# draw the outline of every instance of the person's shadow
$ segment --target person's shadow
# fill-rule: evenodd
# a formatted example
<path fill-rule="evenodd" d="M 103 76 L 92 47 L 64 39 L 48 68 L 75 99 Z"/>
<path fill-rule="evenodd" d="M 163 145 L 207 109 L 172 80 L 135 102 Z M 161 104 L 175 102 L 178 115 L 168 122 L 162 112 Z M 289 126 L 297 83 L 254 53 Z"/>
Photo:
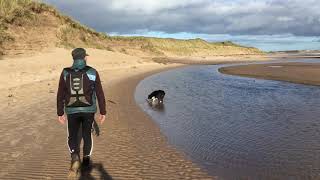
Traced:
<path fill-rule="evenodd" d="M 112 180 L 112 178 L 107 172 L 104 167 L 101 163 L 93 163 L 90 167 L 86 168 L 82 168 L 80 171 L 80 176 L 79 180 L 95 180 L 95 179 L 91 174 L 93 169 L 95 169 L 99 172 L 100 178 L 98 179 L 103 180 Z"/>

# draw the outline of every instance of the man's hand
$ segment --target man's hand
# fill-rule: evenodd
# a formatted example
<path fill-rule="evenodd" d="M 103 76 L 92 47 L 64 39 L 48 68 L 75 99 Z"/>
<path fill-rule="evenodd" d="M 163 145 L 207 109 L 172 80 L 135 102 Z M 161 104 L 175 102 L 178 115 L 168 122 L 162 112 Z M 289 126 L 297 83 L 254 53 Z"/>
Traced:
<path fill-rule="evenodd" d="M 65 124 L 66 120 L 65 115 L 61 115 L 63 116 L 58 116 L 58 120 L 63 126 Z"/>
<path fill-rule="evenodd" d="M 106 116 L 105 115 L 101 115 L 101 113 L 99 117 L 100 124 L 104 124 L 103 123 L 105 120 Z"/>

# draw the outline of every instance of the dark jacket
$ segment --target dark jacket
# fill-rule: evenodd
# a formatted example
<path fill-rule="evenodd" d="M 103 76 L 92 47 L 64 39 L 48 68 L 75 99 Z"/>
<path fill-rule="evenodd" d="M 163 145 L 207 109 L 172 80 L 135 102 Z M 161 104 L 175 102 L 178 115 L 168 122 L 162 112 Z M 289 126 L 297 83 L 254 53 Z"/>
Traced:
<path fill-rule="evenodd" d="M 84 82 L 84 84 L 92 84 L 94 87 L 94 92 L 92 96 L 93 104 L 92 106 L 84 107 L 65 107 L 65 106 L 67 99 L 69 99 L 67 91 L 67 85 L 65 79 L 67 71 L 64 69 L 61 74 L 60 77 L 58 90 L 57 95 L 57 115 L 60 116 L 64 114 L 66 111 L 66 114 L 71 114 L 83 112 L 88 113 L 93 113 L 97 112 L 96 99 L 98 99 L 98 103 L 101 116 L 106 114 L 106 104 L 103 90 L 99 75 L 97 71 L 93 68 L 89 68 L 91 69 L 87 72 L 88 77 L 84 78 L 83 80 L 88 82 Z M 82 69 L 86 66 L 86 62 L 84 60 L 80 59 L 78 60 L 74 60 L 74 62 L 71 68 L 72 69 Z"/>

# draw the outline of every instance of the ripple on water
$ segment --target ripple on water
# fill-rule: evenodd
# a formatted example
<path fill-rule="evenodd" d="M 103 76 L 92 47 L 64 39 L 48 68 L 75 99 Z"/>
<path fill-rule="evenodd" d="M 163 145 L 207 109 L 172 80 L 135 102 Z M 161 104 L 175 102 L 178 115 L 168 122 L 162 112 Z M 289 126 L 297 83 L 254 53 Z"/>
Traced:
<path fill-rule="evenodd" d="M 196 66 L 172 70 L 151 76 L 142 81 L 137 87 L 135 96 L 137 102 L 159 125 L 162 131 L 168 138 L 169 142 L 185 152 L 192 159 L 206 169 L 211 174 L 224 179 L 314 179 L 319 178 L 320 168 L 320 132 L 319 128 L 320 118 L 320 88 L 275 81 L 260 80 L 224 75 L 217 72 L 218 66 Z M 145 96 L 155 89 L 162 89 L 166 91 L 164 112 L 151 110 L 145 102 Z"/>

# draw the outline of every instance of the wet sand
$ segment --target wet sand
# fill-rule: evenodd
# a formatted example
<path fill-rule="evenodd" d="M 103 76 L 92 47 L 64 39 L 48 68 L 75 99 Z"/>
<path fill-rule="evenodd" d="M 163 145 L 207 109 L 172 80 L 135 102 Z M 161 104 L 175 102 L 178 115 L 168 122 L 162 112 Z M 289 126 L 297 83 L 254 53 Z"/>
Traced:
<path fill-rule="evenodd" d="M 161 133 L 159 128 L 136 104 L 133 94 L 137 83 L 143 78 L 156 72 L 181 66 L 177 64 L 167 65 L 145 61 L 140 59 L 136 60 L 125 56 L 127 66 L 120 64 L 101 62 L 104 66 L 96 66 L 99 71 L 107 101 L 107 119 L 100 129 L 102 134 L 98 137 L 94 137 L 93 158 L 93 170 L 84 173 L 82 179 L 199 179 L 213 179 L 197 165 L 193 163 L 183 154 L 170 145 Z M 56 113 L 56 90 L 60 67 L 56 67 L 56 73 L 50 75 L 48 80 L 42 73 L 41 79 L 18 85 L 20 81 L 24 82 L 23 75 L 17 79 L 7 79 L 10 89 L 1 88 L 0 100 L 5 103 L 1 103 L 0 124 L 0 155 L 2 159 L 0 163 L 0 179 L 66 179 L 70 160 L 67 144 L 67 127 L 58 123 Z M 30 72 L 43 64 L 30 66 Z M 95 67 L 98 61 L 93 60 L 90 64 Z M 3 61 L 2 64 L 15 62 L 13 61 Z"/>
<path fill-rule="evenodd" d="M 243 65 L 228 67 L 224 67 L 219 69 L 220 72 L 226 74 L 243 76 L 248 77 L 252 77 L 262 79 L 278 80 L 283 81 L 302 84 L 309 85 L 315 85 L 320 86 L 320 63 L 310 63 L 290 62 L 288 63 L 275 63 L 261 64 Z"/>

